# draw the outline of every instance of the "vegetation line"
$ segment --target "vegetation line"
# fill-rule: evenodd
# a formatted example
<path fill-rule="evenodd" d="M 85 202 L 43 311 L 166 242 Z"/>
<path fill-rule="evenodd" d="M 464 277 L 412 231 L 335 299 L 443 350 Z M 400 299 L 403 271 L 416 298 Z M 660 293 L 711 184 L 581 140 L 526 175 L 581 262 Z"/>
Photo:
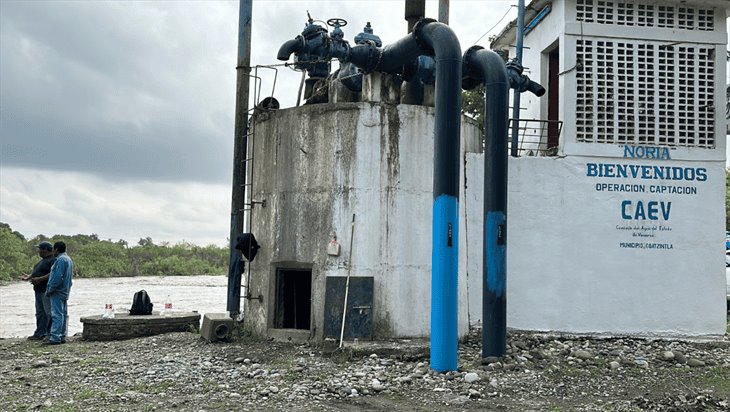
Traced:
<path fill-rule="evenodd" d="M 150 237 L 140 239 L 137 245 L 130 247 L 126 241 L 101 240 L 97 235 L 56 235 L 49 237 L 42 235 L 27 240 L 21 233 L 12 230 L 8 224 L 0 222 L 0 280 L 5 282 L 16 279 L 23 273 L 30 273 L 40 258 L 35 247 L 39 242 L 46 240 L 53 242 L 61 240 L 67 244 L 67 250 L 75 264 L 75 276 L 84 278 L 146 276 L 196 275 L 223 275 L 227 273 L 229 249 L 213 245 L 202 247 L 186 242 L 171 245 L 165 242 L 156 246 Z"/>

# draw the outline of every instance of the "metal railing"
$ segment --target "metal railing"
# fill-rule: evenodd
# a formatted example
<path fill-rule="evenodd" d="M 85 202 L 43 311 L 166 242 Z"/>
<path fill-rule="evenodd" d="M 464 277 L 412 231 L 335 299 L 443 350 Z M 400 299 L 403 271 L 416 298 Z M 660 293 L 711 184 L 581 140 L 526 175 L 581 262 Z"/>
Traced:
<path fill-rule="evenodd" d="M 557 156 L 559 138 L 562 131 L 563 122 L 554 120 L 520 119 L 517 121 L 518 139 L 517 146 L 518 157 L 531 156 L 543 156 L 548 157 L 553 156 Z M 510 131 L 514 124 L 515 119 L 510 119 Z"/>

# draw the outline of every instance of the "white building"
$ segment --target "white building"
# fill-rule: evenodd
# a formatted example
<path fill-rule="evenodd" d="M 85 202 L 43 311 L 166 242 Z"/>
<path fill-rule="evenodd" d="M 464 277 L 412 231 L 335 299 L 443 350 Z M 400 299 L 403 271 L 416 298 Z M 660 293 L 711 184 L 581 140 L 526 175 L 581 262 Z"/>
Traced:
<path fill-rule="evenodd" d="M 508 250 L 508 327 L 542 331 L 653 336 L 722 336 L 725 332 L 725 289 L 722 263 L 725 179 L 725 138 L 726 20 L 730 2 L 717 0 L 677 1 L 534 0 L 527 8 L 523 63 L 532 78 L 547 86 L 547 99 L 523 94 L 521 118 L 562 121 L 562 132 L 552 125 L 543 133 L 535 132 L 533 123 L 523 124 L 525 133 L 536 137 L 522 139 L 523 154 L 548 155 L 509 159 Z M 492 48 L 508 50 L 514 57 L 515 31 L 514 22 L 493 41 Z M 469 276 L 470 321 L 480 317 L 478 280 Z M 482 176 L 482 155 L 467 154 L 467 182 Z M 468 215 L 469 244 L 478 242 L 481 216 Z M 479 269 L 480 258 L 467 257 L 469 274 Z M 467 200 L 478 203 L 481 196 L 467 196 Z M 466 204 L 467 211 L 476 210 L 478 205 Z"/>

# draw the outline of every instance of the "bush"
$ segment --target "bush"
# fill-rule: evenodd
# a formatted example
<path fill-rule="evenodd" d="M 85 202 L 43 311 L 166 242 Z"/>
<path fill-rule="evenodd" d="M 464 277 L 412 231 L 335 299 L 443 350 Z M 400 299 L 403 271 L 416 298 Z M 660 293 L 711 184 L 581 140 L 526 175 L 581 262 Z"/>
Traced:
<path fill-rule="evenodd" d="M 38 259 L 36 259 L 37 254 L 33 254 L 35 248 L 30 247 L 23 236 L 20 233 L 12 231 L 9 225 L 0 222 L 0 281 L 7 281 L 18 277 L 23 273 L 30 273 Z"/>

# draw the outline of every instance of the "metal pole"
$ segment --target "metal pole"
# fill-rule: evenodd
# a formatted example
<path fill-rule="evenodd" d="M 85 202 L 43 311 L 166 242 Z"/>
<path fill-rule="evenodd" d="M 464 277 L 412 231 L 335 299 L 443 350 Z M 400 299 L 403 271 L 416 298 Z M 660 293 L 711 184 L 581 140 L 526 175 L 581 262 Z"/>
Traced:
<path fill-rule="evenodd" d="M 411 33 L 417 21 L 425 15 L 425 0 L 406 0 L 405 5 L 405 16 L 404 16 L 408 23 L 408 33 Z"/>
<path fill-rule="evenodd" d="M 246 195 L 246 166 L 248 139 L 248 122 L 249 86 L 251 44 L 252 0 L 239 0 L 239 9 L 238 56 L 236 69 L 237 75 L 236 103 L 234 133 L 234 149 L 230 233 L 229 237 L 230 245 L 227 308 L 232 318 L 240 312 L 240 288 L 242 271 L 239 271 L 239 254 L 235 247 L 237 236 L 243 232 L 244 222 L 244 211 Z"/>
<path fill-rule="evenodd" d="M 511 157 L 518 157 L 518 136 L 520 112 L 520 91 L 515 89 L 513 95 L 513 118 L 511 142 Z M 521 67 L 522 63 L 524 30 L 524 22 L 525 4 L 524 0 L 518 0 L 517 32 L 516 37 L 516 61 Z"/>
<path fill-rule="evenodd" d="M 450 1 L 448 0 L 439 0 L 438 13 L 438 21 L 442 23 L 447 24 L 449 23 L 449 6 Z"/>
<path fill-rule="evenodd" d="M 350 277 L 352 265 L 352 258 L 353 244 L 355 224 L 355 213 L 352 217 L 351 232 L 350 243 L 348 263 L 348 268 L 345 289 L 345 293 L 343 306 L 343 310 L 339 348 L 342 348 L 344 339 L 344 333 L 346 317 L 347 309 L 348 298 Z"/>

